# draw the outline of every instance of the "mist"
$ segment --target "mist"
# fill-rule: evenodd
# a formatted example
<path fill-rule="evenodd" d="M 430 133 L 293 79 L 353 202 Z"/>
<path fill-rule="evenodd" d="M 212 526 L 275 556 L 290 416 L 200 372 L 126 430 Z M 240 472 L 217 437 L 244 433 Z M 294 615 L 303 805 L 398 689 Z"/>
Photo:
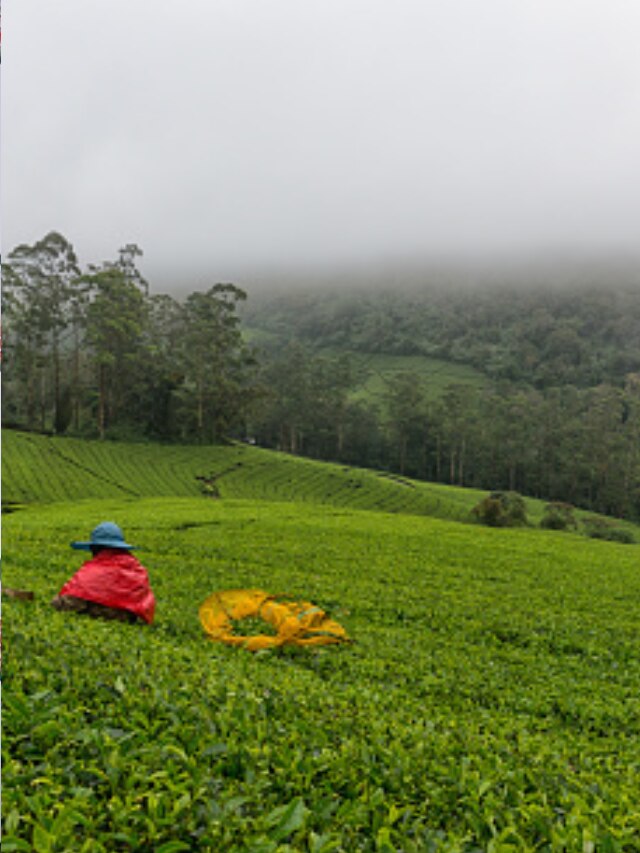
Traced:
<path fill-rule="evenodd" d="M 498 267 L 638 263 L 640 212 L 640 55 L 637 50 L 640 7 L 634 2 L 531 2 L 451 0 L 447 2 L 356 0 L 245 2 L 191 0 L 176 11 L 150 0 L 97 2 L 22 0 L 5 8 L 2 165 L 3 251 L 57 229 L 72 241 L 83 263 L 112 259 L 123 244 L 136 241 L 144 251 L 143 271 L 155 289 L 181 291 L 225 280 L 256 289 L 267 284 L 421 277 L 430 270 L 456 267 L 481 278 Z"/>

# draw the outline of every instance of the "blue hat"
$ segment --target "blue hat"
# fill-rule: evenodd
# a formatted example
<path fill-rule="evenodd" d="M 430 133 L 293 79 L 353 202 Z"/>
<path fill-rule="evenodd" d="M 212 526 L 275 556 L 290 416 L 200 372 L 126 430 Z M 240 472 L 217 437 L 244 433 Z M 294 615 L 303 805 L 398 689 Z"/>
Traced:
<path fill-rule="evenodd" d="M 87 542 L 77 541 L 71 543 L 72 548 L 80 550 L 90 550 L 92 546 L 125 550 L 131 550 L 136 547 L 125 542 L 122 530 L 119 526 L 112 522 L 101 522 L 91 533 L 90 541 Z"/>

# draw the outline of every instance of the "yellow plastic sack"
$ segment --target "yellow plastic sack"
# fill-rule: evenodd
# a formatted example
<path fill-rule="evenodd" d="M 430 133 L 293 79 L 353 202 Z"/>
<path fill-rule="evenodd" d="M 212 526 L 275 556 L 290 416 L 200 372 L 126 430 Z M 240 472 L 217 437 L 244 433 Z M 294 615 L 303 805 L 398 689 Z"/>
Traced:
<path fill-rule="evenodd" d="M 243 647 L 250 651 L 269 649 L 288 644 L 303 646 L 313 646 L 349 642 L 350 638 L 340 624 L 327 616 L 325 612 L 309 602 L 277 601 L 278 597 L 257 589 L 222 590 L 209 596 L 199 608 L 199 616 L 204 629 L 211 640 L 224 642 L 231 645 Z M 234 633 L 233 623 L 248 617 L 260 617 L 277 631 L 275 635 L 242 636 Z"/>

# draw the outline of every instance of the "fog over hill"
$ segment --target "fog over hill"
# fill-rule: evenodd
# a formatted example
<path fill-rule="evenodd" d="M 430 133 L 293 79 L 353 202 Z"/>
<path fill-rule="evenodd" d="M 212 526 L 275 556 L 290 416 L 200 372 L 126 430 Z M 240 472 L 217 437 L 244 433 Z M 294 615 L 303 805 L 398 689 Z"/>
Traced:
<path fill-rule="evenodd" d="M 231 281 L 248 293 L 250 303 L 267 295 L 307 292 L 324 292 L 328 293 L 391 291 L 425 291 L 451 287 L 462 290 L 479 290 L 497 288 L 537 290 L 582 290 L 591 288 L 640 289 L 640 252 L 605 253 L 593 251 L 556 252 L 541 249 L 537 252 L 489 253 L 454 253 L 412 258 L 398 257 L 366 262 L 263 265 L 245 269 L 237 275 L 219 275 L 216 267 L 190 275 L 174 275 L 168 270 L 153 271 L 148 258 L 142 257 L 138 264 L 148 279 L 153 292 L 170 294 L 179 299 L 191 292 L 206 289 L 214 282 Z"/>
<path fill-rule="evenodd" d="M 640 254 L 629 252 L 613 255 L 584 252 L 573 254 L 548 252 L 502 255 L 451 255 L 411 261 L 404 259 L 375 263 L 303 266 L 293 268 L 269 269 L 243 275 L 235 282 L 252 296 L 303 291 L 353 292 L 384 290 L 410 291 L 449 288 L 476 290 L 499 288 L 538 290 L 609 288 L 640 289 Z M 169 288 L 179 294 L 183 288 L 174 284 Z"/>

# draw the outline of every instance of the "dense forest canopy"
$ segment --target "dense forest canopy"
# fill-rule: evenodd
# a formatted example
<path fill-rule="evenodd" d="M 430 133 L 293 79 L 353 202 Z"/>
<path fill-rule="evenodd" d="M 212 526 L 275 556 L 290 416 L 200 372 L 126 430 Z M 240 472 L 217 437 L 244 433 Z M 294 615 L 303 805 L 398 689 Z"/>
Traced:
<path fill-rule="evenodd" d="M 137 268 L 138 246 L 126 245 L 115 260 L 81 269 L 70 242 L 53 232 L 34 245 L 15 248 L 3 266 L 4 424 L 64 434 L 207 442 L 237 437 L 284 451 L 436 481 L 488 489 L 506 489 L 620 516 L 640 518 L 640 278 L 599 276 L 560 285 L 557 281 L 488 281 L 476 288 L 440 276 L 404 287 L 295 289 L 248 294 L 233 284 L 214 284 L 183 299 L 153 293 Z M 381 356 L 394 365 L 375 397 L 363 392 L 369 363 Z M 433 365 L 438 363 L 438 390 L 433 392 Z M 468 380 L 460 381 L 460 364 L 468 367 Z"/>
<path fill-rule="evenodd" d="M 627 374 L 640 371 L 640 273 L 636 279 L 546 285 L 535 278 L 529 287 L 518 278 L 515 283 L 488 281 L 474 288 L 457 281 L 425 280 L 424 285 L 352 291 L 336 289 L 253 295 L 243 312 L 244 321 L 286 339 L 297 339 L 316 347 L 336 347 L 365 352 L 382 352 L 403 355 L 421 354 L 469 364 L 496 379 L 506 379 L 539 388 L 568 384 L 586 388 L 604 382 L 623 383 Z"/>
<path fill-rule="evenodd" d="M 296 381 L 300 400 L 307 394 L 307 404 L 295 412 L 283 404 L 278 421 L 281 431 L 260 429 L 260 442 L 299 452 L 394 470 L 415 477 L 477 487 L 510 489 L 548 499 L 566 501 L 613 514 L 637 516 L 640 511 L 640 276 L 543 284 L 536 278 L 528 288 L 520 276 L 514 283 L 489 280 L 476 289 L 458 281 L 426 280 L 421 287 L 302 291 L 258 294 L 243 306 L 243 319 L 280 369 L 273 377 L 274 386 L 286 363 L 296 363 L 288 382 Z M 413 356 L 412 364 L 424 357 L 424 374 L 419 368 L 395 373 L 383 400 L 347 405 L 333 408 L 334 428 L 326 417 L 322 434 L 310 424 L 314 383 L 333 363 L 367 353 Z M 451 382 L 436 399 L 424 391 L 431 380 L 428 365 L 436 358 L 447 364 L 465 364 L 484 374 L 487 382 Z M 306 384 L 299 376 L 308 364 Z M 335 378 L 327 387 L 339 388 Z"/>

